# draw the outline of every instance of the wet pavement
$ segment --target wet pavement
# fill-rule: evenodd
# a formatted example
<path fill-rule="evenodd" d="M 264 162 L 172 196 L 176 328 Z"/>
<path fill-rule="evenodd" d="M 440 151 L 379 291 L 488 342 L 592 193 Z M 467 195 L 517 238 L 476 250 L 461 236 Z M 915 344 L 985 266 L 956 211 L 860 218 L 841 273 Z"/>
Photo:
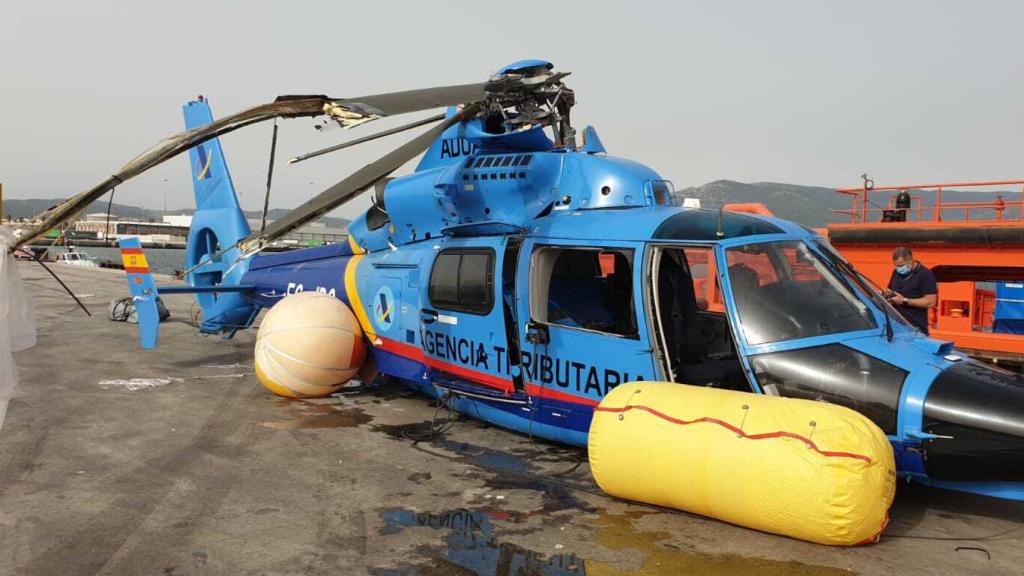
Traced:
<path fill-rule="evenodd" d="M 1024 505 L 918 487 L 901 487 L 885 537 L 878 544 L 850 549 L 831 548 L 740 528 L 688 514 L 619 501 L 603 495 L 591 479 L 585 451 L 545 443 L 438 411 L 433 402 L 392 383 L 316 400 L 284 400 L 266 393 L 252 374 L 251 353 L 256 331 L 241 332 L 231 342 L 197 335 L 188 322 L 189 298 L 166 297 L 174 317 L 163 326 L 158 350 L 139 350 L 135 327 L 106 320 L 107 302 L 126 291 L 120 272 L 55 268 L 95 314 L 87 318 L 39 267 L 21 266 L 38 304 L 40 345 L 17 355 L 23 393 L 12 401 L 0 437 L 0 574 L 312 574 L 561 576 L 565 575 L 1000 574 L 1024 574 Z"/>

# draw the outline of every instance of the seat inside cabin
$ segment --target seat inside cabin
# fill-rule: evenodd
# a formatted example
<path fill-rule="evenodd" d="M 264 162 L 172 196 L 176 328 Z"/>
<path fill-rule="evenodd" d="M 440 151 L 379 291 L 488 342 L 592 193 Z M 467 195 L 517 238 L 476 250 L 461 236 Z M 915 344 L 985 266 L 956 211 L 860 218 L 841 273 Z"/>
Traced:
<path fill-rule="evenodd" d="M 732 337 L 725 312 L 712 309 L 705 297 L 699 298 L 696 291 L 694 273 L 687 259 L 687 249 L 664 249 L 658 264 L 658 283 L 656 295 L 658 299 L 659 322 L 668 358 L 675 382 L 750 392 L 751 388 L 744 375 Z M 706 274 L 707 263 L 693 267 Z M 700 255 L 713 258 L 711 251 Z"/>

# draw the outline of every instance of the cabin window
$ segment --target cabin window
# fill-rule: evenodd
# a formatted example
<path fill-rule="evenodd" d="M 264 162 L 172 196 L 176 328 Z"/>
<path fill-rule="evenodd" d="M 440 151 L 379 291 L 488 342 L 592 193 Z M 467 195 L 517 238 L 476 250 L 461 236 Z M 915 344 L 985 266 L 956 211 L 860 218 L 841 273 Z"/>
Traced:
<path fill-rule="evenodd" d="M 638 338 L 633 291 L 633 250 L 626 249 L 542 247 L 535 251 L 531 275 L 531 316 L 535 321 L 553 325 L 589 330 L 632 338 Z"/>
<path fill-rule="evenodd" d="M 439 308 L 482 315 L 489 313 L 493 305 L 494 282 L 493 278 L 494 260 L 494 251 L 482 249 L 453 249 L 440 252 L 435 261 L 429 281 L 429 298 L 432 305 Z"/>
<path fill-rule="evenodd" d="M 824 335 L 872 329 L 876 327 L 871 311 L 856 295 L 847 279 L 836 274 L 804 242 L 787 240 L 743 245 L 727 250 L 728 275 L 740 323 L 748 345 L 757 345 Z"/>

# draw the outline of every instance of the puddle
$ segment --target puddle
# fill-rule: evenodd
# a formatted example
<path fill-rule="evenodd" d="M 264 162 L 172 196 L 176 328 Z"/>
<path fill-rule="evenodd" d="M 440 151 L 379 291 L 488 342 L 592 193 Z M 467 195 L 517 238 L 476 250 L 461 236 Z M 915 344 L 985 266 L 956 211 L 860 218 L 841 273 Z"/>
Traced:
<path fill-rule="evenodd" d="M 493 521 L 519 522 L 523 519 L 502 511 L 458 509 L 442 513 L 420 513 L 403 509 L 393 509 L 380 512 L 384 525 L 380 532 L 384 536 L 399 535 L 407 527 L 422 527 L 447 532 L 439 557 L 430 546 L 422 546 L 423 562 L 390 569 L 377 569 L 370 572 L 378 576 L 418 575 L 422 576 L 468 574 L 482 576 L 643 576 L 682 575 L 708 576 L 845 576 L 853 573 L 844 570 L 795 562 L 698 553 L 682 550 L 669 543 L 670 535 L 663 532 L 640 532 L 633 528 L 635 519 L 652 512 L 627 513 L 620 516 L 599 512 L 594 527 L 595 542 L 606 549 L 631 554 L 640 553 L 644 559 L 641 564 L 622 569 L 612 563 L 585 559 L 571 553 L 548 555 L 500 540 L 495 535 Z"/>
<path fill-rule="evenodd" d="M 601 512 L 597 517 L 594 527 L 594 537 L 597 544 L 610 550 L 639 551 L 645 558 L 638 568 L 621 569 L 610 563 L 591 560 L 585 562 L 586 574 L 593 576 L 638 575 L 662 576 L 677 575 L 722 576 L 846 576 L 854 573 L 841 569 L 804 564 L 799 562 L 742 557 L 733 555 L 715 555 L 682 550 L 672 544 L 670 534 L 663 532 L 649 532 L 639 531 L 634 528 L 635 519 L 658 512 L 629 512 L 619 515 Z"/>
<path fill-rule="evenodd" d="M 472 464 L 487 474 L 479 478 L 495 493 L 511 490 L 530 490 L 539 492 L 542 498 L 541 508 L 530 512 L 494 509 L 460 509 L 438 514 L 393 509 L 380 513 L 385 525 L 381 535 L 398 535 L 405 527 L 425 527 L 447 532 L 442 550 L 426 545 L 417 549 L 421 560 L 395 569 L 373 572 L 382 576 L 412 575 L 549 576 L 579 575 L 604 576 L 628 575 L 771 576 L 837 576 L 853 574 L 845 570 L 796 562 L 702 553 L 680 548 L 670 533 L 638 531 L 634 526 L 636 520 L 655 511 L 630 511 L 623 514 L 610 514 L 587 503 L 581 493 L 599 491 L 585 471 L 576 471 L 586 454 L 549 446 L 519 446 L 502 451 L 452 440 L 445 436 L 429 436 L 431 421 L 403 425 L 374 425 L 373 429 L 399 440 L 430 440 L 417 444 L 418 448 L 439 456 Z M 579 512 L 592 519 L 582 523 L 593 530 L 593 543 L 603 549 L 602 558 L 621 557 L 622 561 L 610 562 L 581 558 L 573 554 L 560 553 L 552 556 L 501 541 L 495 536 L 492 520 L 520 525 L 506 527 L 506 534 L 521 534 L 554 529 L 574 521 L 579 524 Z M 541 526 L 534 528 L 529 520 L 539 518 Z M 551 470 L 551 464 L 562 464 L 558 471 Z M 570 510 L 578 514 L 558 514 Z"/>
<path fill-rule="evenodd" d="M 445 545 L 440 557 L 425 558 L 423 564 L 373 571 L 377 576 L 418 575 L 423 576 L 465 574 L 496 576 L 574 576 L 586 573 L 583 560 L 571 554 L 561 554 L 548 557 L 541 553 L 512 544 L 498 541 L 494 534 L 492 520 L 505 520 L 504 512 L 496 511 L 455 510 L 439 514 L 414 512 L 408 510 L 397 509 L 384 511 L 380 514 L 385 525 L 381 530 L 381 535 L 394 535 L 409 527 L 424 527 L 450 532 L 445 538 Z"/>
<path fill-rule="evenodd" d="M 542 498 L 541 508 L 533 513 L 541 513 L 545 514 L 568 510 L 583 512 L 594 512 L 596 509 L 579 498 L 574 487 L 543 478 L 536 479 L 525 476 L 498 476 L 483 480 L 486 486 L 498 492 L 510 490 L 529 490 L 539 492 Z"/>
<path fill-rule="evenodd" d="M 431 420 L 414 423 L 398 425 L 375 424 L 372 429 L 396 439 L 422 442 L 417 448 L 433 455 L 467 463 L 486 473 L 479 477 L 485 485 L 495 491 L 528 490 L 539 492 L 542 496 L 542 508 L 536 512 L 547 513 L 570 510 L 591 512 L 595 509 L 577 497 L 576 491 L 593 492 L 599 490 L 592 483 L 588 474 L 584 472 L 573 475 L 586 458 L 586 453 L 553 446 L 519 447 L 508 450 L 496 450 L 477 445 L 452 440 L 444 435 L 431 435 Z M 558 471 L 541 469 L 537 464 L 558 464 Z"/>
<path fill-rule="evenodd" d="M 260 426 L 280 431 L 311 429 L 349 428 L 368 423 L 373 420 L 372 416 L 366 413 L 361 409 L 353 407 L 341 407 L 331 404 L 322 404 L 296 400 L 279 399 L 275 403 L 279 406 L 294 408 L 300 408 L 293 419 L 259 422 Z"/>
<path fill-rule="evenodd" d="M 538 447 L 536 450 L 522 447 L 508 450 L 496 450 L 473 444 L 453 440 L 443 433 L 432 433 L 432 426 L 441 426 L 445 423 L 442 417 L 436 423 L 429 420 L 414 423 L 395 425 L 379 424 L 373 425 L 373 430 L 399 440 L 421 442 L 430 447 L 430 452 L 438 456 L 452 459 L 456 458 L 479 468 L 495 473 L 528 474 L 534 477 L 545 473 L 536 467 L 536 463 L 565 463 L 568 467 L 579 463 L 578 457 L 586 458 L 585 453 L 581 451 L 579 456 L 565 457 L 560 460 L 546 447 Z"/>
<path fill-rule="evenodd" d="M 432 437 L 431 431 L 432 423 L 430 420 L 420 422 L 396 425 L 380 424 L 375 424 L 372 428 L 374 431 L 382 433 L 394 439 L 415 441 L 420 440 L 426 440 Z"/>

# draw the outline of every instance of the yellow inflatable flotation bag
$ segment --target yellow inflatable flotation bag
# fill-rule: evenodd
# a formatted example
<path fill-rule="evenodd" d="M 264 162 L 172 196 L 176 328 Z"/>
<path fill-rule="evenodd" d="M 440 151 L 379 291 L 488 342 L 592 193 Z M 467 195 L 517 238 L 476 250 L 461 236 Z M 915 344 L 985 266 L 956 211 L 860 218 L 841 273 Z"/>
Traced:
<path fill-rule="evenodd" d="M 877 541 L 885 526 L 895 490 L 895 466 L 893 450 L 884 433 L 868 418 L 847 408 L 827 403 L 660 382 L 638 382 L 618 386 L 596 407 L 589 434 L 588 450 L 592 473 L 601 489 L 616 497 L 692 512 L 750 528 L 829 545 L 855 545 Z"/>

